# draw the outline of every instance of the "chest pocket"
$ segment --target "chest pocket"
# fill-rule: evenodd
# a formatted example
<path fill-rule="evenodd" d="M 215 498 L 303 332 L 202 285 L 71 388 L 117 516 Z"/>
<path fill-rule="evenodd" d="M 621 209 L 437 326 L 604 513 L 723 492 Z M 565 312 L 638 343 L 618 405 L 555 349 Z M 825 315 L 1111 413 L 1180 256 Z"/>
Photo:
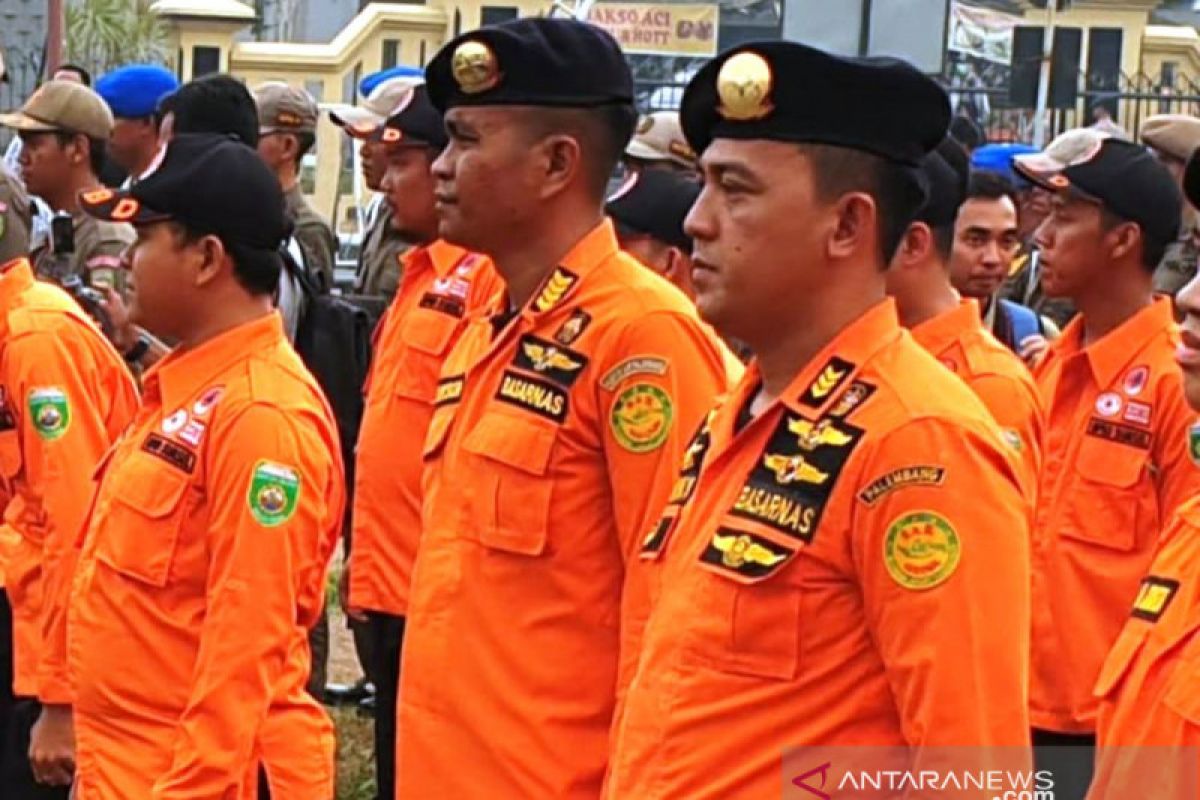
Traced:
<path fill-rule="evenodd" d="M 475 518 L 484 520 L 484 525 L 476 532 L 482 545 L 492 549 L 525 556 L 540 556 L 546 551 L 553 483 L 547 476 L 559 428 L 550 422 L 492 411 L 486 414 L 464 440 L 463 449 L 475 456 L 471 467 L 472 475 L 464 478 L 472 484 L 470 501 L 475 505 Z"/>
<path fill-rule="evenodd" d="M 701 578 L 701 607 L 695 617 L 700 623 L 688 647 L 702 665 L 736 675 L 777 680 L 792 680 L 798 675 L 800 658 L 802 592 L 796 547 L 782 547 L 773 537 L 721 526 L 705 547 L 696 566 L 709 574 Z"/>
<path fill-rule="evenodd" d="M 1141 531 L 1157 530 L 1159 523 L 1157 500 L 1152 487 L 1142 478 L 1148 471 L 1150 452 L 1107 441 L 1093 436 L 1084 436 L 1076 456 L 1074 496 L 1071 513 L 1061 534 L 1066 538 L 1127 553 L 1135 549 Z"/>
<path fill-rule="evenodd" d="M 131 455 L 127 461 L 110 470 L 101 492 L 107 507 L 101 510 L 103 518 L 96 543 L 96 559 L 124 575 L 159 588 L 166 586 L 187 511 L 185 497 L 189 484 L 188 475 L 168 466 L 160 466 L 152 456 L 139 452 Z"/>
<path fill-rule="evenodd" d="M 434 401 L 441 366 L 459 324 L 459 320 L 447 314 L 420 308 L 414 308 L 408 312 L 412 319 L 402 321 L 399 336 L 404 345 L 405 352 L 399 362 L 395 377 L 395 391 L 398 396 L 426 403 Z"/>

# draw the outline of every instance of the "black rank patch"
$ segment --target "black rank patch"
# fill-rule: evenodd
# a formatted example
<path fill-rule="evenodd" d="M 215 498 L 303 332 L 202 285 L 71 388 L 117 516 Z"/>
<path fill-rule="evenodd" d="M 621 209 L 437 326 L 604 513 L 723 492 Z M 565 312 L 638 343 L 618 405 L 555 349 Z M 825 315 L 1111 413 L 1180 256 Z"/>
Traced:
<path fill-rule="evenodd" d="M 771 574 L 781 567 L 796 551 L 754 534 L 722 527 L 717 530 L 699 558 L 702 562 L 745 578 L 757 579 Z"/>
<path fill-rule="evenodd" d="M 677 518 L 677 514 L 664 514 L 643 542 L 641 550 L 642 556 L 656 554 L 663 546 L 671 529 Z"/>
<path fill-rule="evenodd" d="M 176 468 L 189 475 L 194 472 L 197 458 L 195 452 L 180 444 L 152 432 L 142 444 L 142 450 L 161 459 Z"/>
<path fill-rule="evenodd" d="M 464 390 L 465 380 L 463 376 L 459 375 L 440 379 L 437 386 L 434 404 L 437 407 L 454 404 L 460 401 Z"/>
<path fill-rule="evenodd" d="M 825 424 L 827 420 L 812 422 L 794 414 L 784 412 L 731 509 L 731 515 L 759 522 L 806 543 L 812 540 L 824 510 L 846 462 L 862 437 L 863 430 L 844 422 Z"/>
<path fill-rule="evenodd" d="M 565 420 L 569 406 L 569 400 L 567 391 L 551 382 L 523 375 L 506 369 L 494 398 L 498 400 L 530 411 L 553 421 L 561 423 Z"/>
<path fill-rule="evenodd" d="M 590 325 L 593 318 L 588 312 L 582 309 L 575 309 L 554 335 L 555 341 L 566 347 L 570 346 L 581 337 Z"/>
<path fill-rule="evenodd" d="M 17 427 L 8 392 L 5 387 L 0 386 L 0 431 L 6 431 L 13 430 Z"/>
<path fill-rule="evenodd" d="M 1089 421 L 1086 431 L 1087 435 L 1096 437 L 1139 449 L 1146 450 L 1150 448 L 1152 440 L 1152 433 L 1148 430 L 1141 429 L 1103 419 L 1093 417 Z"/>
<path fill-rule="evenodd" d="M 1180 587 L 1180 581 L 1149 576 L 1142 581 L 1137 597 L 1134 602 L 1132 613 L 1133 617 L 1156 623 L 1165 612 Z"/>
<path fill-rule="evenodd" d="M 588 363 L 588 358 L 578 352 L 557 344 L 527 334 L 519 341 L 514 361 L 515 366 L 535 373 L 565 387 L 571 387 Z"/>
<path fill-rule="evenodd" d="M 717 412 L 711 411 L 707 416 L 691 439 L 685 451 L 679 473 L 668 500 L 667 507 L 659 521 L 643 542 L 642 554 L 654 554 L 663 546 L 671 529 L 679 514 L 679 509 L 688 503 L 696 489 L 698 479 L 711 444 L 711 423 Z"/>
<path fill-rule="evenodd" d="M 462 299 L 457 297 L 429 292 L 422 296 L 419 302 L 421 308 L 434 310 L 461 319 L 465 313 L 465 303 Z"/>
<path fill-rule="evenodd" d="M 828 361 L 817 376 L 800 397 L 799 401 L 805 405 L 814 408 L 820 408 L 848 380 L 855 369 L 855 365 L 834 355 Z"/>

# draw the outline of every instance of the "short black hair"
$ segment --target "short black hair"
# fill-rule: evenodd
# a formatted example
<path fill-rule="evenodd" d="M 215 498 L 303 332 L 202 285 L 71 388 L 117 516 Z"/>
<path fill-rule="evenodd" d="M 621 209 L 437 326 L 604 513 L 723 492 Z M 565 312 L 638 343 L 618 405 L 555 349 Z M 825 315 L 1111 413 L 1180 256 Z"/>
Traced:
<path fill-rule="evenodd" d="M 1120 225 L 1130 223 L 1138 225 L 1141 237 L 1141 262 L 1143 267 L 1151 273 L 1155 272 L 1171 243 L 1169 240 L 1157 241 L 1149 237 L 1146 227 L 1118 215 L 1114 213 L 1105 206 L 1101 206 L 1101 227 L 1106 232 L 1110 231 Z"/>
<path fill-rule="evenodd" d="M 54 134 L 59 143 L 60 147 L 65 147 L 74 142 L 77 136 L 82 136 L 87 140 L 89 148 L 89 165 L 93 175 L 99 177 L 104 170 L 107 157 L 107 146 L 105 141 L 81 134 L 64 131 L 55 131 Z"/>
<path fill-rule="evenodd" d="M 278 287 L 283 267 L 282 256 L 278 251 L 247 246 L 236 242 L 232 242 L 219 234 L 207 231 L 181 220 L 175 220 L 170 222 L 183 245 L 192 244 L 209 235 L 216 236 L 220 241 L 233 262 L 235 278 L 241 286 L 254 296 L 273 295 Z"/>
<path fill-rule="evenodd" d="M 86 86 L 91 87 L 93 81 L 91 73 L 83 67 L 72 63 L 64 63 L 57 68 L 55 72 L 67 71 L 75 73 L 79 77 L 81 82 Z"/>
<path fill-rule="evenodd" d="M 1004 174 L 989 170 L 973 170 L 967 185 L 966 200 L 977 199 L 999 200 L 1007 197 L 1019 209 L 1019 202 L 1016 188 L 1013 184 Z"/>
<path fill-rule="evenodd" d="M 955 225 L 953 223 L 931 228 L 935 249 L 942 261 L 947 263 L 950 259 L 954 243 Z"/>
<path fill-rule="evenodd" d="M 800 150 L 807 156 L 812 167 L 817 195 L 823 202 L 832 202 L 843 195 L 854 192 L 862 192 L 870 195 L 875 201 L 878 213 L 879 254 L 884 268 L 890 263 L 906 232 L 926 200 L 915 170 L 865 152 L 837 146 L 821 144 L 800 144 Z"/>
<path fill-rule="evenodd" d="M 530 129 L 534 139 L 554 134 L 568 134 L 578 138 L 586 154 L 589 185 L 598 201 L 605 197 L 608 183 L 632 136 L 638 120 L 637 110 L 631 104 L 611 104 L 593 108 L 579 109 L 569 108 L 559 109 L 538 107 L 529 109 Z"/>
<path fill-rule="evenodd" d="M 969 117 L 959 114 L 952 119 L 949 126 L 948 135 L 969 151 L 973 151 L 986 142 L 986 136 L 982 128 L 973 120 Z"/>
<path fill-rule="evenodd" d="M 213 74 L 191 81 L 160 101 L 159 113 L 163 118 L 169 113 L 174 115 L 174 133 L 212 133 L 233 135 L 249 146 L 256 147 L 259 139 L 259 124 L 257 106 L 245 84 L 229 75 Z"/>

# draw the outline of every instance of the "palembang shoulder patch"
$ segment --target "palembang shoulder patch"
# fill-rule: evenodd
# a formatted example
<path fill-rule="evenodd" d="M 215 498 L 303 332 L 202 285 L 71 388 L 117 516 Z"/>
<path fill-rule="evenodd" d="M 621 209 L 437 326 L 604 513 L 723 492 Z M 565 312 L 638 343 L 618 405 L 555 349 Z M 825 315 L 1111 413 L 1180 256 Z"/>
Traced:
<path fill-rule="evenodd" d="M 957 569 L 961 556 L 961 544 L 956 532 L 948 520 L 935 512 L 921 511 L 902 515 L 891 524 L 884 540 L 883 555 L 888 572 L 900 586 L 913 590 L 924 590 L 933 588 L 947 581 Z"/>
<path fill-rule="evenodd" d="M 31 389 L 28 395 L 28 407 L 33 426 L 40 438 L 47 440 L 54 440 L 63 436 L 69 428 L 71 421 L 71 410 L 67 394 L 59 387 L 43 387 Z"/>
<path fill-rule="evenodd" d="M 267 460 L 261 460 L 255 465 L 252 475 L 248 498 L 248 503 L 252 514 L 258 523 L 266 527 L 278 526 L 291 518 L 294 514 L 298 504 L 301 488 L 300 475 L 294 468 Z"/>
<path fill-rule="evenodd" d="M 610 415 L 610 425 L 614 436 L 620 445 L 631 452 L 640 454 L 654 451 L 665 443 L 670 433 L 674 412 L 672 399 L 665 390 L 647 383 L 639 383 L 631 386 L 621 393 L 614 402 Z"/>
<path fill-rule="evenodd" d="M 620 383 L 633 376 L 646 374 L 660 376 L 665 375 L 669 368 L 669 362 L 665 359 L 653 356 L 635 356 L 621 362 L 608 372 L 601 380 L 601 387 L 607 391 L 614 391 Z"/>

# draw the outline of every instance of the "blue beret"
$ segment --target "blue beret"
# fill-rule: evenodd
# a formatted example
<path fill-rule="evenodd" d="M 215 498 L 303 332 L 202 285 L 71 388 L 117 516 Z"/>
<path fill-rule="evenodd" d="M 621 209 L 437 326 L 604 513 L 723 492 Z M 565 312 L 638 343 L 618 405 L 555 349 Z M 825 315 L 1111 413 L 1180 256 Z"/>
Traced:
<path fill-rule="evenodd" d="M 129 65 L 115 70 L 101 77 L 96 83 L 95 90 L 109 106 L 114 116 L 120 118 L 138 118 L 151 116 L 155 113 L 160 99 L 178 89 L 180 84 L 175 75 L 159 65 Z"/>
<path fill-rule="evenodd" d="M 370 74 L 361 79 L 358 89 L 362 97 L 368 97 L 382 82 L 398 77 L 414 77 L 419 78 L 424 77 L 424 69 L 418 67 L 402 66 L 398 66 Z"/>
<path fill-rule="evenodd" d="M 1013 143 L 1011 144 L 989 144 L 979 147 L 972 154 L 971 163 L 972 169 L 990 171 L 1000 173 L 1010 180 L 1013 184 L 1019 186 L 1023 184 L 1025 180 L 1013 169 L 1013 157 L 1040 152 L 1035 147 L 1025 144 Z"/>

